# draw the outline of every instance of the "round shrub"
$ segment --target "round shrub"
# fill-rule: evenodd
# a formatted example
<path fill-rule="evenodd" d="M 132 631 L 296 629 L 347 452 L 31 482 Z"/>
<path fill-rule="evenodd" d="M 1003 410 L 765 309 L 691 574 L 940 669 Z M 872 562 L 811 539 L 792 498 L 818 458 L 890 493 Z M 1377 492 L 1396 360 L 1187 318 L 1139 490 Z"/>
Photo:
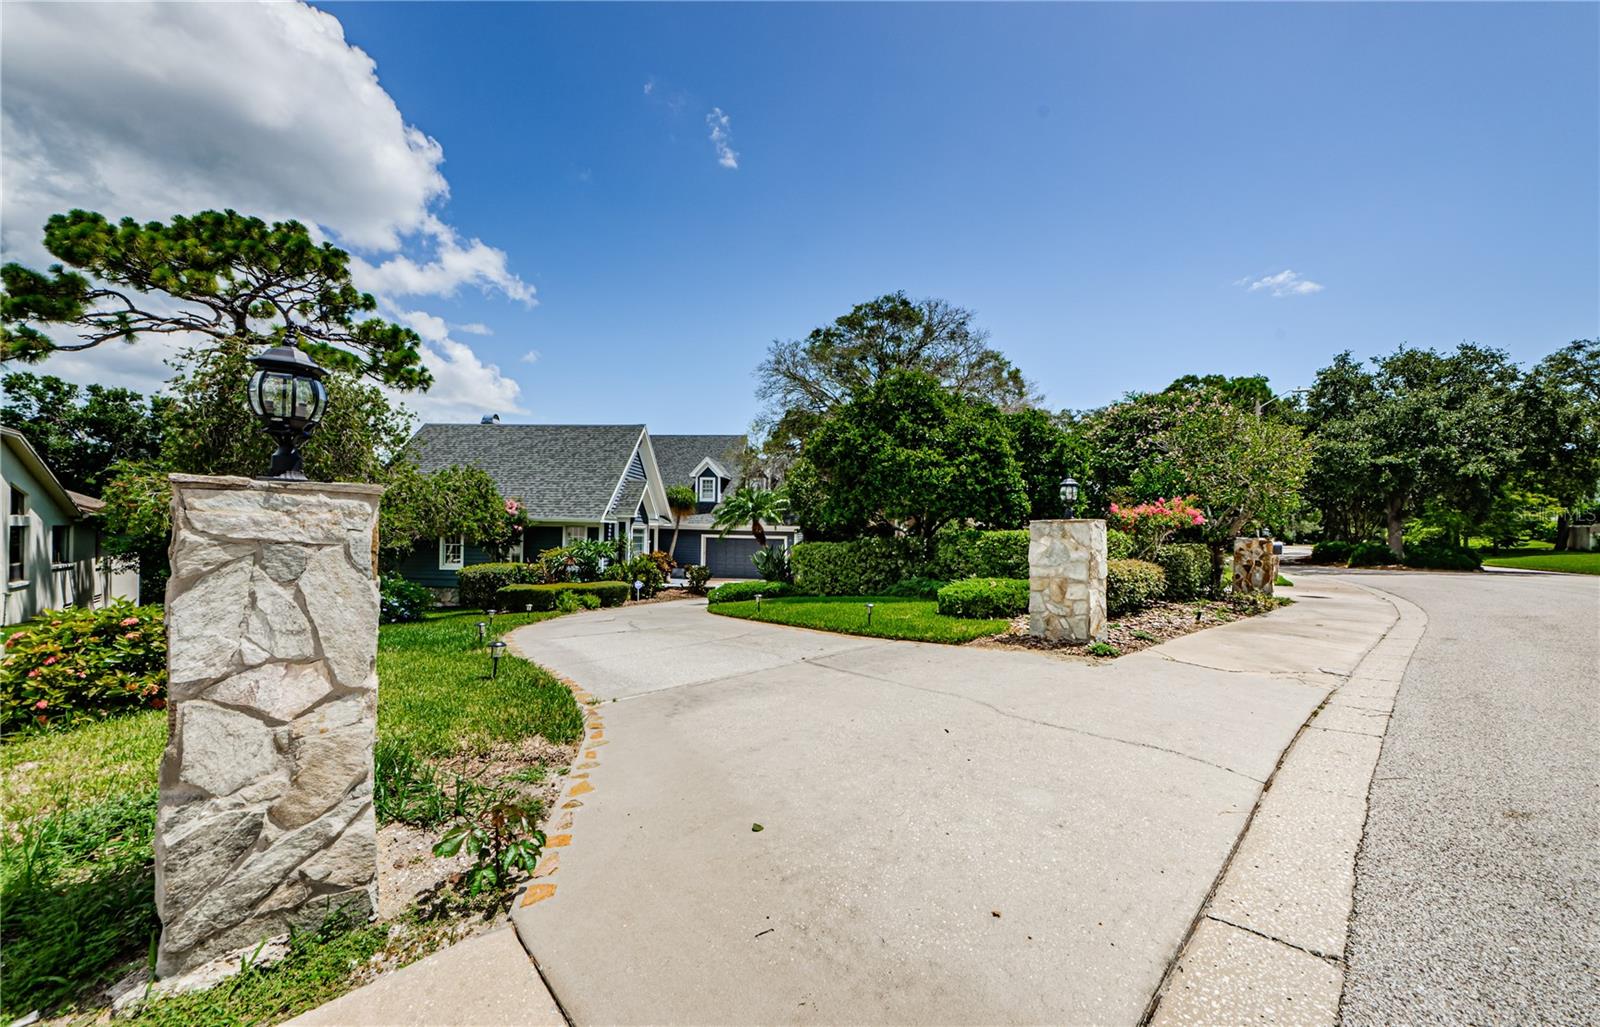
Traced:
<path fill-rule="evenodd" d="M 1408 567 L 1454 570 L 1478 570 L 1483 561 L 1474 550 L 1462 548 L 1441 540 L 1433 539 L 1406 546 L 1401 562 Z"/>
<path fill-rule="evenodd" d="M 35 621 L 9 636 L 0 670 L 0 714 L 7 729 L 29 725 L 69 725 L 138 709 L 166 706 L 166 636 L 161 606 L 136 606 L 123 599 L 105 607 L 43 611 Z"/>
<path fill-rule="evenodd" d="M 1114 528 L 1108 528 L 1106 533 L 1107 539 L 1107 553 L 1108 559 L 1126 559 L 1132 556 L 1134 541 L 1132 536 L 1127 532 Z"/>
<path fill-rule="evenodd" d="M 881 594 L 894 597 L 909 598 L 934 599 L 939 591 L 950 582 L 946 580 L 914 576 L 906 578 L 885 590 Z"/>
<path fill-rule="evenodd" d="M 1014 578 L 973 578 L 953 582 L 937 591 L 937 610 L 941 615 L 971 619 L 1010 618 L 1027 612 L 1029 597 L 1028 580 Z"/>
<path fill-rule="evenodd" d="M 535 564 L 505 562 L 475 564 L 461 568 L 458 572 L 458 593 L 460 605 L 466 608 L 486 609 L 496 605 L 496 594 L 507 585 L 540 583 L 544 580 L 543 570 Z"/>
<path fill-rule="evenodd" d="M 1353 547 L 1351 543 L 1340 540 L 1325 540 L 1314 544 L 1310 559 L 1315 563 L 1348 564 Z"/>
<path fill-rule="evenodd" d="M 1162 567 L 1150 562 L 1132 559 L 1120 559 L 1107 562 L 1107 613 L 1117 615 L 1141 609 L 1162 598 L 1167 590 L 1167 579 Z"/>
<path fill-rule="evenodd" d="M 1353 567 L 1364 566 L 1387 565 L 1398 562 L 1386 544 L 1377 542 L 1366 541 L 1359 543 L 1352 547 L 1347 560 L 1349 566 Z"/>
<path fill-rule="evenodd" d="M 434 595 L 428 588 L 397 575 L 385 575 L 380 580 L 380 623 L 394 623 L 420 620 L 426 612 L 434 607 Z"/>
<path fill-rule="evenodd" d="M 774 598 L 806 594 L 794 585 L 783 582 L 755 581 L 743 581 L 726 583 L 711 590 L 708 596 L 708 603 L 716 603 L 753 600 L 758 593 L 765 598 Z"/>
<path fill-rule="evenodd" d="M 1213 590 L 1211 552 L 1206 546 L 1196 543 L 1168 543 L 1161 546 L 1151 561 L 1161 568 L 1165 576 L 1164 598 L 1176 601 L 1185 601 L 1211 594 Z"/>

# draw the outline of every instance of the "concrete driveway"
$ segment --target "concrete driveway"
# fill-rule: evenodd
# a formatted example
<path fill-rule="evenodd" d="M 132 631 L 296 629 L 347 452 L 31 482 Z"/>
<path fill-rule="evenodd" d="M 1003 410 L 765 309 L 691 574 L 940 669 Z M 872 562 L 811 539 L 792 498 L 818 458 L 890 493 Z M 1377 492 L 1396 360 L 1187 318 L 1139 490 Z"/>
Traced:
<path fill-rule="evenodd" d="M 600 698 L 601 735 L 587 751 L 551 847 L 555 865 L 513 909 L 514 923 L 559 1003 L 575 1023 L 1137 1023 L 1284 749 L 1314 709 L 1396 619 L 1389 602 L 1346 582 L 1326 578 L 1294 590 L 1295 606 L 1096 666 L 1040 654 L 869 640 L 711 616 L 700 601 L 659 604 L 566 617 L 518 629 L 510 639 L 523 653 Z"/>

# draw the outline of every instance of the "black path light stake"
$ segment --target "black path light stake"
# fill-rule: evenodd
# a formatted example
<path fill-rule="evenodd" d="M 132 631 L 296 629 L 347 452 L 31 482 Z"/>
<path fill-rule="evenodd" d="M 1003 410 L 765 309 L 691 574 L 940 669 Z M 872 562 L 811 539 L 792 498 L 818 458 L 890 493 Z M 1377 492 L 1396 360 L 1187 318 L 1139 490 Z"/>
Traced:
<path fill-rule="evenodd" d="M 480 644 L 484 643 L 486 635 L 487 623 L 483 621 L 478 621 L 476 624 L 478 635 L 478 640 Z"/>
<path fill-rule="evenodd" d="M 322 381 L 327 372 L 295 345 L 296 331 L 291 327 L 286 330 L 283 343 L 249 359 L 257 368 L 248 382 L 248 405 L 279 445 L 271 459 L 267 479 L 306 481 L 300 449 L 321 420 L 326 408 L 327 394 Z"/>
<path fill-rule="evenodd" d="M 533 611 L 533 606 L 531 603 L 525 605 L 525 612 L 530 613 Z"/>
<path fill-rule="evenodd" d="M 492 626 L 494 618 L 499 611 L 491 608 L 486 611 L 489 620 L 489 624 Z"/>
<path fill-rule="evenodd" d="M 763 593 L 756 593 L 754 597 L 756 604 L 756 612 L 760 612 Z"/>
<path fill-rule="evenodd" d="M 492 669 L 491 678 L 497 678 L 498 665 L 505 650 L 508 644 L 503 641 L 497 640 L 490 644 L 489 649 Z"/>
<path fill-rule="evenodd" d="M 1064 506 L 1064 519 L 1075 519 L 1075 507 L 1079 494 L 1079 483 L 1070 476 L 1060 481 L 1059 494 Z"/>
<path fill-rule="evenodd" d="M 866 605 L 867 615 L 866 622 L 867 626 L 871 626 L 873 611 L 875 604 L 870 602 L 865 604 Z"/>

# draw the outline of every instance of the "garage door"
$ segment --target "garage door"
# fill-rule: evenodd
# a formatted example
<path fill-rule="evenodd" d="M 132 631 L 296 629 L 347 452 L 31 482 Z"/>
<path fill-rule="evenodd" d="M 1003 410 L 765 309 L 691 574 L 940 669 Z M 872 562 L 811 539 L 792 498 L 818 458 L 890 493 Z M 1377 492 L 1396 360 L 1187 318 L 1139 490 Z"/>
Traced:
<path fill-rule="evenodd" d="M 706 540 L 707 565 L 713 577 L 753 579 L 760 577 L 751 559 L 759 547 L 753 538 L 717 538 L 713 537 Z M 769 548 L 782 549 L 782 541 L 769 539 Z"/>

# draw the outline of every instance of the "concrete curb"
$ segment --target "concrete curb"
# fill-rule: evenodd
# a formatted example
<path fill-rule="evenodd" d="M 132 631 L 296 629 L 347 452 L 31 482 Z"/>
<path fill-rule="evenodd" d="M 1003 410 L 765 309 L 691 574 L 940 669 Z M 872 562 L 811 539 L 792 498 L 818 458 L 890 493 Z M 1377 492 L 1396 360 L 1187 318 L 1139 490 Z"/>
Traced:
<path fill-rule="evenodd" d="M 1416 605 L 1377 588 L 1351 582 L 1393 606 L 1399 618 L 1299 731 L 1266 785 L 1245 830 L 1189 936 L 1154 997 L 1145 1022 L 1163 1027 L 1224 1023 L 1334 1025 L 1344 982 L 1346 944 L 1353 898 L 1355 863 L 1365 824 L 1369 789 L 1401 680 L 1427 625 L 1427 615 Z"/>

